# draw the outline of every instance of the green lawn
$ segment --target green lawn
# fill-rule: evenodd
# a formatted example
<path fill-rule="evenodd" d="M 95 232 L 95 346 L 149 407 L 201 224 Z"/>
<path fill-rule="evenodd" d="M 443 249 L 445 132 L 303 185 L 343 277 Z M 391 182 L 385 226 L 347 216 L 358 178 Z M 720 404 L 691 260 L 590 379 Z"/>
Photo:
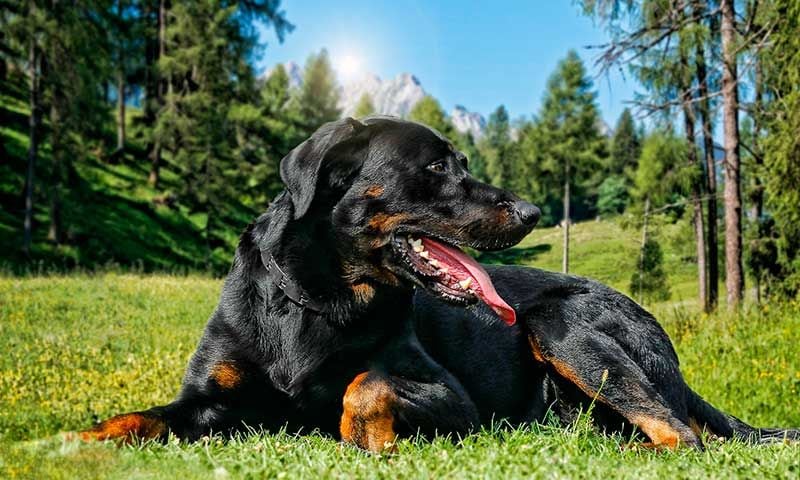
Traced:
<path fill-rule="evenodd" d="M 797 478 L 800 473 L 800 445 L 749 447 L 737 443 L 712 444 L 706 452 L 657 453 L 626 448 L 626 439 L 605 437 L 594 432 L 585 420 L 567 429 L 537 426 L 525 431 L 492 430 L 471 436 L 456 446 L 444 441 L 404 441 L 394 456 L 371 456 L 325 437 L 254 434 L 228 443 L 215 439 L 206 444 L 173 444 L 118 448 L 107 444 L 84 444 L 62 440 L 59 432 L 74 431 L 108 415 L 168 402 L 177 391 L 183 369 L 216 302 L 222 281 L 199 276 L 110 274 L 0 278 L 0 467 L 0 478 L 121 478 L 158 478 L 289 477 L 486 477 L 634 477 L 638 478 L 767 477 Z M 661 318 L 675 342 L 689 383 L 714 404 L 758 425 L 800 425 L 800 354 L 800 304 L 752 308 L 743 316 L 696 316 L 684 308 Z M 552 250 L 524 262 L 553 266 Z M 626 256 L 619 246 L 609 246 L 608 261 L 617 262 Z M 536 234 L 522 246 L 538 245 Z M 608 230 L 610 236 L 622 242 L 622 237 Z"/>

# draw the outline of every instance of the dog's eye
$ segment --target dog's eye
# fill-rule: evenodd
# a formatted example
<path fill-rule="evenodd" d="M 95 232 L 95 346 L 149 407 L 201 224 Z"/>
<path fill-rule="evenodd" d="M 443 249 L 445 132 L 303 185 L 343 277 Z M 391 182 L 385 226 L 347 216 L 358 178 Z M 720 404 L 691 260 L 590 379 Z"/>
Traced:
<path fill-rule="evenodd" d="M 437 173 L 444 173 L 446 170 L 446 165 L 444 161 L 435 161 L 427 166 L 428 169 Z"/>

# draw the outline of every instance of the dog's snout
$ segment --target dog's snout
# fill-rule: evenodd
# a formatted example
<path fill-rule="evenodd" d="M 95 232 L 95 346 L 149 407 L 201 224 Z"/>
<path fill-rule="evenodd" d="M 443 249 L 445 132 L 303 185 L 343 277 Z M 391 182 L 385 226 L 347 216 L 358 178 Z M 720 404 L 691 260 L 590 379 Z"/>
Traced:
<path fill-rule="evenodd" d="M 512 209 L 522 223 L 527 226 L 535 226 L 541 215 L 540 209 L 536 206 L 525 201 L 520 200 L 512 203 Z"/>

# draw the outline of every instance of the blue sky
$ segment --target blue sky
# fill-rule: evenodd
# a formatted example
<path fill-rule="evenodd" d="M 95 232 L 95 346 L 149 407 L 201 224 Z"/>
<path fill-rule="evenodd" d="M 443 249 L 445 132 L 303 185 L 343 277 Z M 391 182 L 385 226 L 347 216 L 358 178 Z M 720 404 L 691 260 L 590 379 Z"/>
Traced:
<path fill-rule="evenodd" d="M 296 28 L 280 45 L 273 31 L 262 29 L 261 39 L 268 44 L 257 66 L 263 70 L 277 63 L 291 60 L 303 64 L 310 53 L 327 48 L 335 65 L 340 66 L 348 61 L 360 70 L 372 72 L 384 78 L 391 78 L 404 71 L 416 75 L 427 92 L 436 97 L 448 111 L 457 103 L 486 116 L 500 104 L 505 104 L 513 118 L 530 115 L 538 111 L 548 77 L 570 48 L 579 52 L 592 76 L 598 73 L 594 65 L 597 50 L 590 51 L 584 47 L 605 42 L 607 37 L 601 28 L 580 14 L 579 7 L 569 0 L 491 1 L 416 1 L 343 0 L 333 1 L 284 0 L 281 7 Z M 627 100 L 632 99 L 636 85 L 632 79 L 615 71 L 594 79 L 598 95 L 598 105 L 605 121 L 613 127 Z"/>

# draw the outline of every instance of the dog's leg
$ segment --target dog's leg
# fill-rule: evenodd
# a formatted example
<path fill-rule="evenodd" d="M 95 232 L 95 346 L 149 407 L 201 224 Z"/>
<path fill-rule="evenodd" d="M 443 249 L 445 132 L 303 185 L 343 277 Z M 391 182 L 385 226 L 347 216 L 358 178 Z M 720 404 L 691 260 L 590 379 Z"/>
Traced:
<path fill-rule="evenodd" d="M 358 375 L 349 385 L 344 396 L 340 430 L 342 440 L 372 452 L 391 451 L 398 436 L 447 434 L 460 435 L 468 432 L 479 424 L 477 409 L 457 380 L 435 363 L 420 348 L 416 347 L 402 353 L 404 357 L 397 357 L 396 350 L 391 356 L 403 360 L 390 362 Z"/>
<path fill-rule="evenodd" d="M 215 361 L 201 364 L 188 375 L 179 399 L 167 405 L 156 407 L 143 411 L 117 415 L 101 422 L 92 428 L 78 433 L 79 438 L 86 440 L 116 440 L 124 442 L 153 439 L 164 440 L 170 433 L 183 440 L 192 441 L 209 434 L 228 434 L 246 426 L 270 428 L 285 418 L 280 415 L 279 408 L 273 400 L 277 397 L 274 391 L 265 387 L 263 382 L 259 382 L 248 365 L 231 361 Z"/>
<path fill-rule="evenodd" d="M 157 409 L 152 409 L 147 411 L 117 415 L 101 422 L 90 429 L 79 432 L 78 437 L 83 440 L 113 440 L 128 443 L 139 439 L 144 440 L 165 438 L 169 430 L 167 423 Z"/>
<path fill-rule="evenodd" d="M 392 449 L 397 435 L 395 428 L 396 413 L 399 401 L 390 379 L 387 375 L 374 371 L 360 373 L 350 384 L 347 389 L 343 401 L 343 412 L 340 424 L 340 433 L 343 441 L 354 444 L 364 449 L 376 452 Z"/>
<path fill-rule="evenodd" d="M 681 445 L 703 448 L 699 438 L 687 423 L 689 418 L 682 420 L 679 415 L 652 386 L 641 369 L 623 350 L 615 341 L 599 332 L 583 335 L 570 332 L 565 336 L 557 338 L 543 330 L 528 335 L 533 355 L 536 360 L 547 365 L 553 374 L 574 385 L 590 398 L 602 403 L 619 414 L 649 437 L 651 442 L 643 446 L 674 449 Z"/>
<path fill-rule="evenodd" d="M 114 440 L 123 443 L 128 443 L 138 440 L 165 440 L 170 432 L 182 439 L 193 440 L 198 438 L 203 434 L 211 431 L 213 427 L 220 425 L 221 416 L 210 407 L 206 407 L 193 402 L 177 401 L 165 406 L 155 407 L 145 411 L 129 413 L 114 416 L 103 421 L 92 428 L 81 432 L 77 435 L 84 440 Z"/>

